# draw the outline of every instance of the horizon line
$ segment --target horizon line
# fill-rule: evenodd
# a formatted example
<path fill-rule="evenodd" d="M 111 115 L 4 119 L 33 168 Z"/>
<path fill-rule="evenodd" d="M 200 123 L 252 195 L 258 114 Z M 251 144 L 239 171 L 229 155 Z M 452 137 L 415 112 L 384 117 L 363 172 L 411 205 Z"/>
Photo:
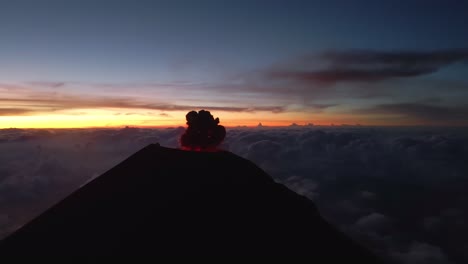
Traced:
<path fill-rule="evenodd" d="M 397 127 L 406 128 L 428 127 L 435 128 L 468 128 L 468 124 L 464 125 L 425 125 L 421 124 L 417 125 L 382 125 L 360 124 L 320 124 L 304 125 L 296 124 L 294 125 L 260 125 L 262 126 L 254 125 L 249 125 L 223 126 L 226 128 L 256 128 L 260 129 L 265 128 L 296 128 L 301 127 L 305 128 L 324 127 L 343 127 L 366 128 L 378 127 L 393 128 L 399 128 Z M 184 125 L 162 126 L 141 126 L 123 125 L 121 126 L 100 126 L 78 127 L 18 127 L 6 127 L 0 128 L 0 130 L 9 130 L 13 129 L 20 130 L 46 130 L 50 129 L 55 130 L 80 129 L 123 129 L 127 128 L 150 129 L 158 129 L 181 128 L 179 127 L 185 128 L 188 126 Z"/>

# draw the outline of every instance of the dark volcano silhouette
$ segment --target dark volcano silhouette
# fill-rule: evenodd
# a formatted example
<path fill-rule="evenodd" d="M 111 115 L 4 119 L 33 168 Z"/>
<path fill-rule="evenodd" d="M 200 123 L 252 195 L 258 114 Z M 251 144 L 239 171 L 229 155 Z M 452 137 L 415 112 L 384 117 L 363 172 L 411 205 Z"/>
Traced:
<path fill-rule="evenodd" d="M 0 243 L 0 255 L 141 255 L 158 254 L 181 255 L 306 255 L 316 260 L 324 258 L 329 262 L 344 260 L 350 263 L 379 263 L 373 255 L 338 231 L 322 219 L 312 201 L 291 191 L 282 185 L 274 182 L 271 177 L 251 162 L 228 152 L 196 152 L 165 148 L 158 145 L 149 145 L 72 194 L 15 232 Z"/>

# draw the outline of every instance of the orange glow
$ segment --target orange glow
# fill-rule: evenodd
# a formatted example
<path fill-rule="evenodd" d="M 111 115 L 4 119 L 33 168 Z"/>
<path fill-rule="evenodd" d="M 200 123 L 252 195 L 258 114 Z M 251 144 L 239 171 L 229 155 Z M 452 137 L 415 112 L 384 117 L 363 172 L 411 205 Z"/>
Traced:
<path fill-rule="evenodd" d="M 163 113 L 159 111 L 149 111 L 146 109 L 119 109 L 82 109 L 66 110 L 54 112 L 47 112 L 30 115 L 0 116 L 0 128 L 76 128 L 99 127 L 120 127 L 124 126 L 147 127 L 185 126 L 185 119 L 186 111 L 169 111 Z M 222 124 L 229 127 L 242 125 L 251 126 L 256 126 L 260 121 L 263 125 L 270 126 L 284 126 L 289 125 L 294 122 L 304 124 L 312 121 L 307 119 L 300 114 L 290 113 L 271 113 L 267 112 L 251 113 L 242 112 L 238 113 L 218 111 L 213 111 L 213 115 L 220 118 Z"/>
<path fill-rule="evenodd" d="M 145 109 L 92 108 L 90 109 L 78 109 L 11 116 L 0 116 L 0 128 L 75 128 L 108 127 L 121 127 L 125 126 L 142 127 L 162 127 L 185 126 L 185 119 L 186 111 L 168 111 L 164 112 Z M 312 123 L 315 125 L 336 125 L 347 124 L 354 125 L 359 123 L 363 125 L 416 125 L 412 123 L 404 123 L 395 116 L 394 123 L 387 120 L 372 119 L 368 116 L 358 116 L 349 114 L 327 113 L 286 112 L 282 113 L 260 112 L 236 112 L 212 111 L 213 116 L 220 118 L 221 124 L 227 127 L 244 126 L 252 127 L 257 126 L 260 122 L 264 126 L 288 126 L 294 123 L 301 125 L 305 125 Z"/>

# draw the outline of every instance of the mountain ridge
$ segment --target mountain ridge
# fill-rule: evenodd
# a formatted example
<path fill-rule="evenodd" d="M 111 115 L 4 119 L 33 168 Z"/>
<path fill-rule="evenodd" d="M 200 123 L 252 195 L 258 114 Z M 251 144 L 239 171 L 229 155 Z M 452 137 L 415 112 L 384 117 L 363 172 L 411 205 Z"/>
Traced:
<path fill-rule="evenodd" d="M 296 255 L 310 256 L 331 261 L 344 258 L 357 260 L 363 263 L 380 263 L 374 255 L 338 231 L 323 219 L 312 201 L 293 192 L 283 185 L 275 182 L 271 177 L 252 162 L 226 151 L 210 152 L 200 152 L 166 148 L 155 144 L 151 144 L 132 155 L 100 176 L 89 182 L 0 242 L 0 255 L 15 255 L 19 254 L 40 255 L 60 254 L 69 255 L 140 255 L 159 254 L 182 255 Z"/>

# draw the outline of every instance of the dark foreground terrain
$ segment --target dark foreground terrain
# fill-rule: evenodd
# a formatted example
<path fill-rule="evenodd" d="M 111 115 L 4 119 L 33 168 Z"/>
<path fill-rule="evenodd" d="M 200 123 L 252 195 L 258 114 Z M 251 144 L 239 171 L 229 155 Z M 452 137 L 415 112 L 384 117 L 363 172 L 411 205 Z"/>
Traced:
<path fill-rule="evenodd" d="M 196 152 L 165 148 L 158 145 L 149 145 L 99 177 L 90 182 L 0 242 L 0 255 L 116 255 L 139 254 L 216 255 L 224 254 L 237 255 L 306 255 L 316 258 L 324 258 L 328 261 L 343 259 L 350 263 L 378 263 L 377 259 L 365 249 L 355 243 L 323 220 L 312 201 L 291 191 L 282 185 L 274 182 L 271 177 L 251 162 L 228 152 Z"/>

